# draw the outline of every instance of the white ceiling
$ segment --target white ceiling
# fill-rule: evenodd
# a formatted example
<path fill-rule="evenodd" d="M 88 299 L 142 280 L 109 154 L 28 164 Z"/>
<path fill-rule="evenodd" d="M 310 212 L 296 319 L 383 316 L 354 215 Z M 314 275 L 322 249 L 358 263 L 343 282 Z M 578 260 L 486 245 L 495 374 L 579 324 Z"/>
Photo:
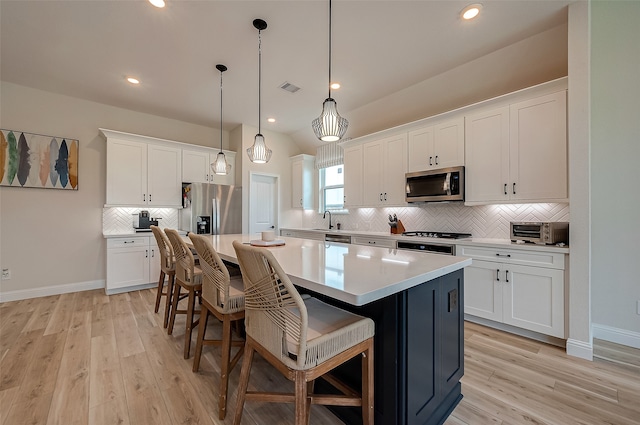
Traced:
<path fill-rule="evenodd" d="M 144 0 L 28 1 L 1 0 L 0 5 L 1 62 L 0 77 L 5 81 L 128 109 L 219 128 L 219 74 L 214 65 L 222 63 L 230 69 L 224 73 L 224 128 L 229 131 L 241 123 L 257 127 L 258 103 L 258 33 L 252 24 L 253 18 L 263 18 L 269 25 L 263 32 L 262 128 L 289 134 L 300 144 L 316 143 L 309 123 L 320 114 L 322 102 L 328 95 L 328 1 L 299 0 L 295 1 L 201 1 L 167 0 L 167 8 L 157 9 Z M 372 102 L 531 36 L 567 23 L 567 0 L 483 0 L 482 14 L 472 22 L 462 22 L 458 13 L 472 1 L 447 0 L 443 1 L 373 1 L 333 0 L 333 58 L 332 77 L 344 86 L 333 94 L 341 114 L 349 119 L 349 113 Z M 292 95 L 278 88 L 285 81 L 302 88 Z M 129 75 L 139 78 L 142 84 L 134 88 L 123 79 Z M 278 119 L 274 124 L 266 123 L 266 117 Z"/>

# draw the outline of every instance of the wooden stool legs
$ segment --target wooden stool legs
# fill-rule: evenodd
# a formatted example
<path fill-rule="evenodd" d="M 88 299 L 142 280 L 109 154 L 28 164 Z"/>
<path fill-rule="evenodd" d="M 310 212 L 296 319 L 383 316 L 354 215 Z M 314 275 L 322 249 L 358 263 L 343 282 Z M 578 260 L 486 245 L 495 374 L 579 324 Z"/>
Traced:
<path fill-rule="evenodd" d="M 175 273 L 169 274 L 166 293 L 167 293 L 165 303 L 165 309 L 163 325 L 164 328 L 167 328 L 169 320 L 170 313 L 172 301 L 172 296 L 174 288 L 175 278 Z"/>
<path fill-rule="evenodd" d="M 199 309 L 195 311 L 196 291 L 200 289 L 190 285 L 187 289 L 188 293 L 180 297 L 181 287 L 180 283 L 174 281 L 174 286 L 170 316 L 168 327 L 168 334 L 172 335 L 175 323 L 175 318 L 176 314 L 186 314 L 185 342 L 184 343 L 184 358 L 188 359 L 190 354 L 191 340 L 193 328 L 198 324 L 199 320 L 193 320 L 194 315 L 200 313 Z M 188 296 L 188 304 L 186 310 L 179 310 L 178 305 L 179 301 Z"/>
<path fill-rule="evenodd" d="M 167 294 L 166 292 L 163 292 L 164 287 L 165 273 L 162 269 L 160 273 L 157 290 L 155 306 L 155 313 L 158 313 L 159 308 L 160 304 L 161 298 L 164 294 L 165 297 Z"/>
<path fill-rule="evenodd" d="M 211 310 L 206 301 L 202 303 L 199 322 L 197 342 L 194 355 L 193 372 L 198 372 L 203 348 L 204 345 L 221 345 L 222 349 L 220 368 L 221 372 L 220 380 L 219 401 L 219 419 L 224 420 L 226 416 L 229 375 L 244 352 L 244 341 L 233 341 L 231 328 L 232 322 L 238 323 L 243 316 L 244 311 L 230 314 L 221 314 Z M 222 321 L 222 340 L 205 340 L 205 336 L 208 317 L 210 314 L 215 316 Z M 231 359 L 231 346 L 239 347 L 238 351 Z"/>

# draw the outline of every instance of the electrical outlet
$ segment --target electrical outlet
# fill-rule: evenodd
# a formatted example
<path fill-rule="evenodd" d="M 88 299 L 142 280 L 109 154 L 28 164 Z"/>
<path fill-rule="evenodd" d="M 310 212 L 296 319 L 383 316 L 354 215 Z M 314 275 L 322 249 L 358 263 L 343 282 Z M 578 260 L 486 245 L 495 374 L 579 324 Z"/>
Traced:
<path fill-rule="evenodd" d="M 9 268 L 3 268 L 2 271 L 2 280 L 10 280 L 11 278 L 11 272 Z"/>

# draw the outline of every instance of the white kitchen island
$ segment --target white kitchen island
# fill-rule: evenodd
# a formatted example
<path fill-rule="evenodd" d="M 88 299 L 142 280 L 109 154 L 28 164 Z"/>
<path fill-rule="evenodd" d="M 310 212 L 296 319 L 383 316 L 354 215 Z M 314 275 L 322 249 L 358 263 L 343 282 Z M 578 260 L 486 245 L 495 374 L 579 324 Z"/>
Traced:
<path fill-rule="evenodd" d="M 471 264 L 472 259 L 384 248 L 334 243 L 296 238 L 282 237 L 286 244 L 269 248 L 301 293 L 307 292 L 337 306 L 372 318 L 376 324 L 375 345 L 375 424 L 442 424 L 462 398 L 460 380 L 464 372 L 463 327 L 463 268 Z M 214 248 L 224 260 L 237 264 L 236 254 L 231 244 L 235 239 L 247 244 L 257 236 L 245 235 L 215 235 L 210 237 Z M 339 377 L 357 389 L 360 384 L 360 363 L 357 359 L 338 369 Z M 360 409 L 343 407 L 331 409 L 346 423 L 361 423 Z"/>

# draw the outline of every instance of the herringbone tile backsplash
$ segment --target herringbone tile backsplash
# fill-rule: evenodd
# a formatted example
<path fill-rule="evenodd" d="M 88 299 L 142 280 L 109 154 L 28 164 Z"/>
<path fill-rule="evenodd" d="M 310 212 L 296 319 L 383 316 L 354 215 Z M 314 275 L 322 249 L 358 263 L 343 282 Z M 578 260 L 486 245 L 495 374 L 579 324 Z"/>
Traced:
<path fill-rule="evenodd" d="M 476 238 L 487 238 L 508 239 L 510 235 L 510 221 L 569 221 L 569 204 L 546 203 L 542 204 L 510 204 L 475 206 L 465 206 L 461 204 L 436 203 L 417 206 L 390 208 L 363 208 L 350 210 L 348 214 L 333 214 L 333 224 L 340 222 L 344 230 L 361 230 L 385 232 L 389 230 L 388 215 L 395 213 L 403 223 L 407 231 L 442 231 L 470 233 Z M 314 228 L 321 228 L 326 227 L 327 221 L 314 211 L 305 211 L 303 215 L 303 227 Z"/>
<path fill-rule="evenodd" d="M 125 233 L 133 231 L 133 215 L 137 215 L 143 209 L 149 211 L 150 217 L 162 219 L 157 221 L 160 228 L 178 228 L 178 210 L 173 208 L 119 208 L 113 207 L 111 208 L 103 208 L 103 233 Z"/>

